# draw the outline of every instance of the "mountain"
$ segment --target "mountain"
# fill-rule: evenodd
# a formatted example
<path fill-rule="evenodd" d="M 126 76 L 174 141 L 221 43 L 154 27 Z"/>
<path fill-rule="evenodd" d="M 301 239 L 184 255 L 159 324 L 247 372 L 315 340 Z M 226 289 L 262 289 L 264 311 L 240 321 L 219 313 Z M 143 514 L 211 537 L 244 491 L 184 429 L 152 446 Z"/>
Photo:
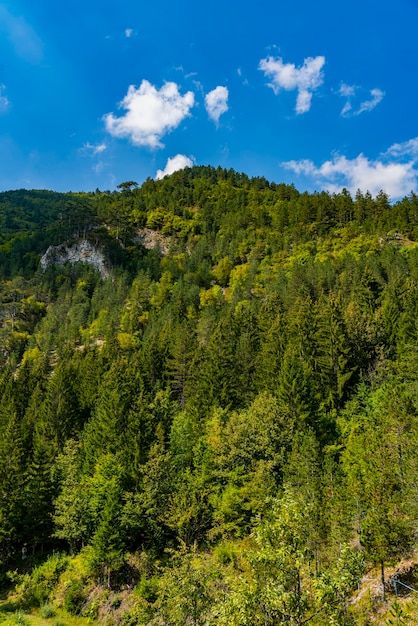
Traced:
<path fill-rule="evenodd" d="M 399 620 L 416 610 L 393 601 L 385 569 L 414 552 L 418 517 L 418 364 L 417 360 L 418 280 L 418 197 L 413 194 L 393 204 L 386 195 L 299 193 L 294 187 L 208 166 L 188 168 L 156 181 L 120 183 L 117 192 L 71 193 L 20 190 L 0 194 L 0 556 L 3 588 L 10 593 L 5 610 L 63 611 L 104 624 L 365 624 L 376 618 L 367 600 L 348 602 L 368 567 L 378 567 L 391 604 L 379 604 Z M 414 570 L 410 568 L 407 582 L 414 587 Z"/>

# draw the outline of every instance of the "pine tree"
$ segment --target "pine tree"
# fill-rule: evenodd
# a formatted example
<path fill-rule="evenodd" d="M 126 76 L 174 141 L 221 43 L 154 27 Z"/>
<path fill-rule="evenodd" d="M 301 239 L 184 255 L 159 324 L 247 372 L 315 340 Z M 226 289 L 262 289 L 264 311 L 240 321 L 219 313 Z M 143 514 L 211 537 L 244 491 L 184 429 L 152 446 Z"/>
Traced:
<path fill-rule="evenodd" d="M 103 582 L 110 588 L 112 573 L 118 569 L 123 563 L 123 553 L 125 537 L 120 525 L 120 519 L 122 508 L 122 499 L 123 487 L 122 476 L 123 472 L 114 455 L 106 454 L 97 462 L 94 474 L 90 482 L 91 497 L 90 504 L 95 530 L 90 545 L 89 556 L 90 564 L 94 572 L 102 576 Z"/>
<path fill-rule="evenodd" d="M 258 351 L 256 363 L 256 372 L 255 376 L 257 383 L 258 390 L 268 390 L 272 393 L 278 393 L 278 381 L 284 353 L 286 341 L 286 328 L 282 314 L 278 313 L 265 335 L 261 340 L 260 350 Z"/>
<path fill-rule="evenodd" d="M 302 361 L 300 355 L 300 348 L 296 345 L 289 343 L 283 356 L 277 386 L 277 396 L 294 429 L 304 429 L 306 424 L 314 422 L 314 406 L 312 400 L 311 378 L 309 370 Z"/>
<path fill-rule="evenodd" d="M 170 463 L 170 455 L 166 452 L 163 437 L 162 429 L 157 430 L 155 441 L 151 446 L 145 463 L 140 466 L 140 476 L 136 491 L 125 493 L 125 500 L 121 520 L 126 533 L 128 545 L 134 547 L 143 546 L 159 550 L 163 550 L 168 538 L 173 533 L 169 531 L 166 521 L 168 510 L 169 495 L 173 490 L 173 467 Z"/>
<path fill-rule="evenodd" d="M 67 541 L 73 552 L 84 546 L 90 537 L 92 522 L 89 507 L 89 494 L 87 478 L 83 473 L 83 456 L 81 444 L 75 440 L 68 440 L 63 451 L 57 458 L 54 469 L 59 484 L 57 497 L 54 502 L 54 512 L 53 519 L 55 526 L 54 536 Z"/>
<path fill-rule="evenodd" d="M 6 410 L 9 414 L 7 424 L 4 419 L 0 435 L 0 564 L 5 565 L 8 559 L 16 548 L 16 543 L 24 541 L 22 529 L 23 513 L 23 496 L 24 472 L 25 467 L 24 460 L 24 450 L 16 413 L 12 405 L 6 406 L 2 403 L 2 413 Z"/>
<path fill-rule="evenodd" d="M 170 356 L 167 361 L 167 370 L 169 381 L 175 397 L 178 399 L 181 409 L 185 408 L 187 397 L 187 384 L 188 376 L 195 348 L 194 341 L 194 331 L 190 324 L 186 323 L 176 329 L 174 335 L 174 340 L 170 352 Z"/>
<path fill-rule="evenodd" d="M 53 501 L 55 497 L 55 489 L 52 476 L 52 468 L 55 452 L 49 441 L 44 439 L 40 434 L 35 436 L 33 455 L 27 471 L 23 495 L 24 504 L 25 541 L 31 546 L 34 554 L 39 545 L 42 554 L 50 539 L 53 528 Z"/>
<path fill-rule="evenodd" d="M 91 471 L 97 460 L 104 452 L 118 455 L 121 459 L 126 456 L 126 452 L 131 446 L 129 424 L 129 416 L 136 404 L 143 390 L 142 380 L 139 373 L 135 367 L 135 363 L 131 363 L 125 358 L 117 358 L 113 362 L 111 367 L 105 374 L 101 383 L 95 408 L 94 414 L 85 427 L 82 438 L 85 446 L 86 462 Z"/>
<path fill-rule="evenodd" d="M 331 409 L 339 405 L 346 396 L 348 384 L 356 369 L 352 362 L 349 343 L 342 314 L 342 307 L 340 298 L 331 294 L 327 301 L 319 308 L 318 327 L 316 339 L 318 356 L 317 361 L 317 379 L 321 390 L 322 402 L 325 409 Z"/>

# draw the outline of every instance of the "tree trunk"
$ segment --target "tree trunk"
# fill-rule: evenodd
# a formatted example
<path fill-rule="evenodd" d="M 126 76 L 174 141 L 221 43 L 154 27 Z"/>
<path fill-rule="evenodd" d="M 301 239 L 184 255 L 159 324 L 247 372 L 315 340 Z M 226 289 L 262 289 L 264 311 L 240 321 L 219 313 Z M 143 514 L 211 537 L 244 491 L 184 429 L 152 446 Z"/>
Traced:
<path fill-rule="evenodd" d="M 386 600 L 385 591 L 385 572 L 384 563 L 382 560 L 381 565 L 381 572 L 382 590 L 383 599 L 384 601 Z"/>

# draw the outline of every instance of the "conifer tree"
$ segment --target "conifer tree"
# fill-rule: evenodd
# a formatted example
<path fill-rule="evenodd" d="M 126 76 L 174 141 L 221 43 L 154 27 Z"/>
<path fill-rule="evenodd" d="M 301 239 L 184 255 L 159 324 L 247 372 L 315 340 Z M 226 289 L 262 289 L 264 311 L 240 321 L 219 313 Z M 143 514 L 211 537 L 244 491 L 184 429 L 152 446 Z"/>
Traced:
<path fill-rule="evenodd" d="M 297 429 L 304 429 L 306 424 L 314 422 L 314 405 L 312 401 L 311 380 L 310 372 L 301 359 L 300 354 L 300 350 L 297 345 L 289 343 L 283 356 L 278 381 L 277 395 L 283 409 L 287 414 L 292 428 Z"/>
<path fill-rule="evenodd" d="M 82 446 L 78 441 L 70 439 L 66 443 L 64 450 L 58 457 L 55 464 L 55 471 L 58 484 L 58 494 L 54 502 L 54 514 L 53 518 L 55 526 L 54 536 L 67 541 L 73 552 L 84 546 L 90 537 L 92 522 L 89 507 L 89 494 L 87 478 L 83 473 L 83 461 Z"/>
<path fill-rule="evenodd" d="M 176 328 L 174 341 L 171 348 L 170 355 L 167 361 L 167 369 L 170 385 L 176 398 L 178 399 L 181 409 L 185 408 L 187 397 L 187 381 L 195 347 L 194 342 L 194 331 L 190 324 L 186 323 Z"/>
<path fill-rule="evenodd" d="M 12 405 L 7 406 L 2 403 L 1 412 L 8 411 L 8 422 L 2 417 L 2 428 L 0 434 L 0 562 L 3 567 L 11 555 L 13 545 L 16 551 L 19 542 L 25 541 L 22 527 L 24 499 L 23 494 L 25 462 L 23 445 L 16 413 Z"/>
<path fill-rule="evenodd" d="M 113 361 L 111 368 L 105 374 L 99 389 L 94 415 L 86 425 L 82 438 L 85 446 L 86 462 L 91 472 L 97 460 L 103 452 L 119 455 L 122 460 L 131 444 L 129 440 L 129 415 L 142 391 L 142 382 L 137 370 L 132 367 L 126 358 L 118 358 Z"/>
<path fill-rule="evenodd" d="M 110 588 L 112 573 L 123 564 L 124 535 L 120 525 L 120 519 L 122 507 L 122 495 L 123 491 L 122 474 L 122 467 L 118 464 L 114 455 L 110 454 L 104 454 L 97 464 L 89 486 L 91 491 L 90 502 L 91 512 L 95 529 L 90 545 L 89 556 L 90 564 L 94 572 L 101 574 L 103 582 Z"/>
<path fill-rule="evenodd" d="M 257 355 L 256 364 L 256 372 L 255 376 L 259 390 L 267 390 L 273 393 L 278 393 L 278 381 L 286 344 L 286 328 L 282 314 L 278 313 L 276 317 L 260 342 L 260 348 Z"/>
<path fill-rule="evenodd" d="M 318 381 L 322 388 L 321 395 L 324 408 L 329 409 L 338 406 L 345 397 L 348 384 L 354 373 L 355 367 L 352 362 L 349 343 L 342 314 L 342 308 L 340 298 L 331 293 L 327 300 L 319 310 L 317 337 L 317 347 Z"/>
<path fill-rule="evenodd" d="M 53 513 L 53 501 L 55 497 L 55 488 L 52 475 L 52 468 L 55 452 L 49 441 L 38 434 L 35 439 L 32 459 L 28 466 L 23 494 L 24 502 L 24 509 L 25 541 L 31 545 L 33 553 L 39 547 L 42 554 L 50 539 L 53 527 L 52 517 Z"/>

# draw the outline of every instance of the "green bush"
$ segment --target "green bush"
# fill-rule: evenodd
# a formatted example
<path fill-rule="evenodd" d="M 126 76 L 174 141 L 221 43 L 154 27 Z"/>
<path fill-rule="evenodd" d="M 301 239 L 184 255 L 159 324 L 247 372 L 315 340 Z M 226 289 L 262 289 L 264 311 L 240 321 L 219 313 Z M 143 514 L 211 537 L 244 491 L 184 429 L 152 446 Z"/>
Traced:
<path fill-rule="evenodd" d="M 66 569 L 68 562 L 68 557 L 58 554 L 53 554 L 46 562 L 39 566 L 30 574 L 24 575 L 21 587 L 23 592 L 23 600 L 30 605 L 34 605 L 41 606 L 47 603 L 50 594 L 55 588 L 62 572 Z"/>
<path fill-rule="evenodd" d="M 144 575 L 142 575 L 140 580 L 135 588 L 135 594 L 148 602 L 153 602 L 157 599 L 158 589 L 158 580 L 156 577 L 148 578 Z"/>
<path fill-rule="evenodd" d="M 74 615 L 78 615 L 81 613 L 83 605 L 86 599 L 86 594 L 84 590 L 83 585 L 80 581 L 73 581 L 69 586 L 66 591 L 64 599 L 64 607 L 70 614 Z"/>
<path fill-rule="evenodd" d="M 40 614 L 42 618 L 47 619 L 55 616 L 55 611 L 51 604 L 43 604 L 40 609 Z"/>

